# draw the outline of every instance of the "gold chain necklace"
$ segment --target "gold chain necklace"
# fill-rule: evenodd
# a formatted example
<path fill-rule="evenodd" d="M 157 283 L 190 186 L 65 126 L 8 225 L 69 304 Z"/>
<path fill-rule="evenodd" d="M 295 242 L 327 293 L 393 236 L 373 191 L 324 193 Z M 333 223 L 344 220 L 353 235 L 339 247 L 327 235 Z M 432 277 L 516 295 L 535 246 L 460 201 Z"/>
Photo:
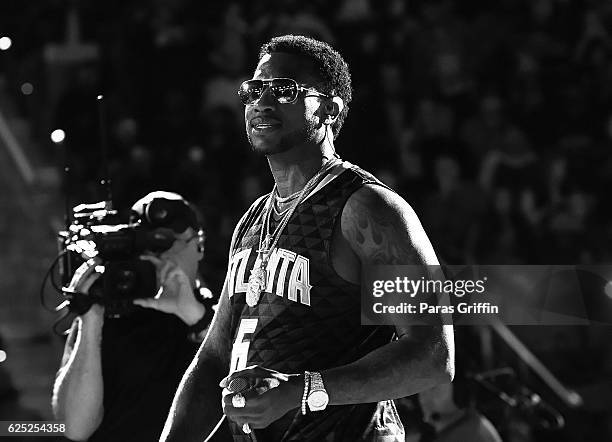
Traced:
<path fill-rule="evenodd" d="M 277 190 L 276 183 L 268 198 L 265 211 L 262 215 L 262 224 L 260 232 L 259 245 L 256 259 L 248 280 L 246 298 L 246 302 L 250 307 L 254 307 L 259 301 L 261 294 L 266 287 L 268 279 L 267 269 L 267 265 L 272 252 L 276 246 L 283 230 L 297 207 L 310 192 L 313 189 L 317 186 L 327 172 L 341 160 L 335 158 L 325 162 L 317 173 L 307 182 L 297 198 L 280 221 L 272 234 L 270 232 L 270 221 L 274 200 L 274 194 Z M 264 239 L 264 229 L 266 233 Z"/>

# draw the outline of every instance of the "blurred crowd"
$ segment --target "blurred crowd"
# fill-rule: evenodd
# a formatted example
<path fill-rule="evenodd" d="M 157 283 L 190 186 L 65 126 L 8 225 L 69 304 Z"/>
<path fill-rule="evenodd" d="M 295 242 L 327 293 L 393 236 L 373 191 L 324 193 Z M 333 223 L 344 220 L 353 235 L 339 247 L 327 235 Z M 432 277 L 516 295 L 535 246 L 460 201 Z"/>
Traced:
<path fill-rule="evenodd" d="M 251 77 L 260 45 L 273 35 L 289 33 L 309 35 L 331 43 L 347 60 L 353 77 L 354 101 L 336 144 L 340 156 L 367 169 L 397 191 L 415 208 L 441 260 L 450 264 L 587 264 L 607 262 L 612 258 L 612 208 L 605 195 L 612 182 L 612 4 L 605 0 L 357 0 L 325 1 L 274 0 L 209 2 L 190 0 L 71 1 L 49 0 L 12 5 L 15 10 L 1 19 L 20 44 L 14 51 L 9 81 L 22 81 L 25 74 L 36 80 L 45 94 L 37 98 L 25 97 L 15 87 L 15 95 L 43 140 L 53 128 L 64 128 L 72 170 L 69 186 L 74 203 L 100 201 L 105 195 L 98 182 L 103 173 L 100 143 L 107 139 L 116 206 L 124 208 L 152 189 L 177 191 L 204 209 L 209 236 L 205 272 L 213 286 L 222 284 L 231 230 L 250 202 L 273 187 L 265 159 L 252 155 L 244 133 L 243 110 L 235 92 L 242 81 Z M 65 41 L 72 6 L 80 16 L 80 41 L 96 45 L 96 58 L 51 69 L 44 61 L 45 44 Z M 96 94 L 105 93 L 102 133 Z M 48 146 L 50 156 L 57 157 L 56 147 Z"/>
<path fill-rule="evenodd" d="M 99 57 L 67 69 L 58 91 L 46 93 L 52 107 L 43 123 L 64 129 L 73 164 L 74 200 L 100 200 L 100 129 L 95 97 L 101 90 L 105 95 L 108 142 L 116 202 L 122 207 L 155 187 L 179 191 L 203 207 L 221 250 L 225 250 L 235 220 L 253 199 L 271 188 L 265 161 L 250 154 L 244 132 L 241 106 L 236 96 L 237 85 L 252 74 L 261 42 L 279 33 L 303 33 L 332 43 L 346 58 L 352 71 L 355 94 L 347 122 L 337 142 L 340 156 L 369 169 L 406 198 L 418 211 L 440 257 L 448 263 L 596 263 L 610 258 L 609 204 L 605 204 L 605 191 L 612 179 L 612 35 L 612 3 L 604 1 L 546 0 L 385 1 L 349 0 L 334 3 L 267 0 L 255 2 L 231 1 L 213 5 L 189 1 L 78 2 L 82 41 L 96 44 Z M 31 9 L 29 16 L 38 28 L 23 46 L 32 59 L 34 45 L 63 40 L 67 23 L 60 13 L 69 3 L 49 0 L 46 8 Z"/>
<path fill-rule="evenodd" d="M 593 263 L 610 259 L 610 210 L 604 196 L 612 178 L 612 35 L 612 3 L 604 1 L 550 0 L 384 1 L 358 0 L 301 2 L 294 0 L 229 1 L 212 5 L 189 0 L 78 2 L 82 41 L 96 42 L 99 57 L 68 70 L 58 93 L 50 93 L 52 109 L 45 123 L 65 130 L 73 166 L 74 200 L 96 200 L 104 196 L 97 184 L 101 174 L 100 131 L 95 95 L 104 91 L 107 120 L 105 127 L 117 205 L 124 206 L 155 187 L 178 191 L 202 206 L 222 252 L 226 246 L 235 220 L 255 197 L 271 188 L 265 161 L 250 154 L 244 133 L 242 109 L 236 96 L 237 85 L 252 74 L 260 44 L 273 35 L 298 32 L 331 42 L 346 58 L 352 71 L 355 94 L 347 122 L 337 142 L 340 156 L 369 169 L 416 207 L 440 257 L 448 263 L 512 264 L 517 263 Z M 54 9 L 67 9 L 69 2 L 49 1 L 46 8 L 31 8 L 29 20 L 38 24 L 27 48 L 53 40 L 62 41 L 66 20 L 50 18 Z"/>

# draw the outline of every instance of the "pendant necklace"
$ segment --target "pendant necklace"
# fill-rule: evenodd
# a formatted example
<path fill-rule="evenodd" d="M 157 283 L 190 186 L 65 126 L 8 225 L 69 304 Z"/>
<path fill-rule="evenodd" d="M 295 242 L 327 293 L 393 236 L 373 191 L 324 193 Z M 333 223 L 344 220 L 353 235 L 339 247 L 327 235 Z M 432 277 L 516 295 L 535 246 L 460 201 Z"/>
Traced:
<path fill-rule="evenodd" d="M 257 256 L 253 267 L 250 272 L 247 286 L 246 299 L 247 304 L 251 307 L 257 306 L 262 293 L 266 287 L 268 278 L 267 265 L 272 252 L 280 238 L 281 234 L 297 207 L 310 192 L 310 191 L 316 187 L 327 172 L 341 160 L 334 158 L 325 162 L 317 173 L 308 181 L 300 192 L 292 195 L 284 200 L 295 199 L 295 202 L 287 209 L 283 213 L 282 219 L 278 223 L 273 233 L 270 233 L 270 220 L 274 205 L 275 193 L 279 192 L 276 183 L 268 198 L 265 211 L 262 215 L 262 224 L 260 233 L 259 246 L 257 250 Z"/>

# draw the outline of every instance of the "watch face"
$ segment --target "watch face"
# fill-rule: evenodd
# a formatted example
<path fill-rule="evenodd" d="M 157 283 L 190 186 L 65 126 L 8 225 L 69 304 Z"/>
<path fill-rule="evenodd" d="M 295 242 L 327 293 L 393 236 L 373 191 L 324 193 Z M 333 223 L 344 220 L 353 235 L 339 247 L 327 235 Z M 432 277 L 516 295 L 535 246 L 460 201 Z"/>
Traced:
<path fill-rule="evenodd" d="M 308 404 L 310 408 L 319 409 L 325 408 L 328 403 L 329 398 L 327 393 L 323 390 L 319 390 L 317 391 L 313 391 L 308 397 Z"/>

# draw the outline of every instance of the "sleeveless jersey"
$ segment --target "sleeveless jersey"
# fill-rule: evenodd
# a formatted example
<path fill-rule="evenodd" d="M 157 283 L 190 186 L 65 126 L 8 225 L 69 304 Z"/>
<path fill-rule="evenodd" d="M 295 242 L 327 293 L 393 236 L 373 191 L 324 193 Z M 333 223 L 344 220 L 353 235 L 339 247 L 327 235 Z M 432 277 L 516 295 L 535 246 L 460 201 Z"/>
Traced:
<path fill-rule="evenodd" d="M 352 362 L 393 339 L 394 328 L 386 326 L 360 326 L 360 287 L 341 278 L 334 270 L 330 256 L 332 234 L 349 196 L 365 184 L 383 184 L 370 174 L 346 161 L 335 166 L 308 197 L 300 203 L 285 226 L 268 262 L 268 281 L 257 305 L 250 308 L 246 303 L 247 281 L 255 263 L 267 198 L 267 194 L 257 200 L 242 218 L 235 231 L 228 269 L 227 280 L 232 312 L 231 329 L 233 342 L 230 372 L 256 365 L 286 373 L 302 373 L 306 371 L 320 371 Z M 257 441 L 388 441 L 403 440 L 403 429 L 392 400 L 377 403 L 336 406 L 328 406 L 326 410 L 302 415 L 300 409 L 292 410 L 264 430 L 255 430 Z M 235 441 L 251 441 L 238 425 L 229 422 Z"/>

